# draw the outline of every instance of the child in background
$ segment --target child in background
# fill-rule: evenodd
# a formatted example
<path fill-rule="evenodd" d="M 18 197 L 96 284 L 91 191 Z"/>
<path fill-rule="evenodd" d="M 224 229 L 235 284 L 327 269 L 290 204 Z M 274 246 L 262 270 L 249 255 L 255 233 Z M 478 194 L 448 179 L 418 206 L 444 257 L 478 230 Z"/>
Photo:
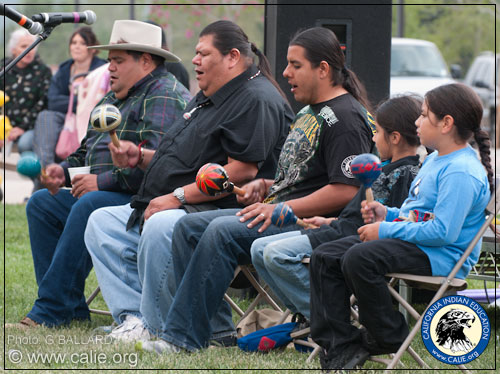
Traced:
<path fill-rule="evenodd" d="M 322 243 L 331 241 L 356 234 L 358 228 L 364 225 L 360 210 L 362 201 L 365 197 L 365 188 L 361 187 L 357 194 L 343 210 L 337 219 L 320 217 L 308 218 L 303 221 L 322 227 L 316 229 L 301 231 L 294 231 L 257 239 L 251 247 L 252 261 L 260 277 L 269 285 L 284 304 L 294 313 L 299 313 L 310 319 L 310 295 L 309 270 L 300 261 L 305 257 L 309 257 L 314 249 Z M 422 103 L 421 98 L 413 96 L 401 96 L 390 99 L 378 107 L 376 115 L 376 133 L 373 138 L 383 163 L 382 173 L 374 183 L 372 189 L 376 200 L 383 204 L 399 207 L 406 198 L 410 185 L 418 171 L 419 160 L 416 153 L 419 142 L 415 122 L 419 115 Z"/>
<path fill-rule="evenodd" d="M 484 210 L 490 198 L 493 175 L 490 162 L 488 134 L 480 129 L 482 106 L 475 92 L 463 84 L 452 84 L 435 88 L 426 94 L 420 117 L 416 122 L 421 143 L 436 151 L 427 157 L 411 186 L 409 196 L 400 209 L 387 207 L 378 202 L 362 203 L 362 212 L 365 223 L 358 231 L 359 236 L 352 236 L 319 246 L 312 254 L 310 267 L 311 281 L 311 337 L 324 349 L 319 353 L 322 369 L 352 369 L 363 364 L 369 355 L 396 352 L 408 334 L 408 327 L 402 314 L 394 308 L 386 283 L 385 274 L 395 272 L 429 276 L 447 276 L 484 221 Z M 463 279 L 477 261 L 481 245 L 481 239 L 456 276 Z M 351 324 L 349 298 L 352 292 L 358 300 L 359 319 L 364 328 L 359 329 Z M 468 142 L 473 134 L 478 145 L 481 162 Z M 412 214 L 416 219 L 404 220 Z"/>

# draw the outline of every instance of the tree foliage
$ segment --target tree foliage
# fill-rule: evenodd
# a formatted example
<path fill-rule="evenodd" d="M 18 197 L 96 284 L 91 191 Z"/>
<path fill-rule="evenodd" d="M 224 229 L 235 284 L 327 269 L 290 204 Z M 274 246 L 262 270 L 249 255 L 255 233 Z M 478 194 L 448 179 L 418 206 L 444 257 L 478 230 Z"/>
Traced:
<path fill-rule="evenodd" d="M 419 0 L 404 0 L 405 37 L 429 40 L 435 43 L 441 51 L 445 59 L 449 64 L 453 63 L 460 64 L 464 72 L 470 65 L 474 57 L 484 50 L 495 50 L 495 24 L 496 20 L 495 13 L 495 1 L 486 1 L 440 0 L 426 0 L 425 5 Z M 402 5 L 393 5 L 393 35 L 396 35 L 398 7 Z"/>
<path fill-rule="evenodd" d="M 198 41 L 198 35 L 205 26 L 220 19 L 230 20 L 241 26 L 251 41 L 263 50 L 264 38 L 264 0 L 253 1 L 245 0 L 223 0 L 217 1 L 200 0 L 196 1 L 182 0 L 154 0 L 149 9 L 148 18 L 162 26 L 166 33 L 168 48 L 181 58 L 191 75 L 194 76 L 192 66 L 190 62 L 194 55 L 195 47 Z"/>
<path fill-rule="evenodd" d="M 133 8 L 135 19 L 144 20 L 150 19 L 163 26 L 166 32 L 169 48 L 182 58 L 184 64 L 192 74 L 191 61 L 199 32 L 206 25 L 218 19 L 229 19 L 235 21 L 247 32 L 249 39 L 262 48 L 264 43 L 264 0 L 108 0 L 104 3 L 98 3 L 94 0 L 78 0 L 80 11 L 91 9 L 97 14 L 97 22 L 92 26 L 100 41 L 104 43 L 108 42 L 113 22 L 117 19 L 130 19 L 130 3 L 136 4 Z M 405 37 L 429 40 L 437 44 L 448 64 L 459 63 L 465 72 L 475 56 L 485 50 L 495 50 L 495 33 L 496 11 L 495 6 L 500 0 L 417 0 L 404 0 L 405 28 Z M 38 51 L 46 63 L 56 66 L 69 57 L 68 48 L 69 37 L 76 26 L 69 24 L 64 24 L 57 27 L 47 40 L 42 42 Z M 44 0 L 42 4 L 29 0 L 18 0 L 18 4 L 8 5 L 28 16 L 42 12 L 70 12 L 76 9 L 75 1 L 65 0 Z M 10 33 L 18 26 L 7 18 L 3 23 L 7 41 Z M 393 35 L 397 33 L 397 8 L 402 5 L 393 5 Z M 399 0 L 393 0 L 393 4 L 401 3 Z M 329 5 L 307 5 L 327 7 Z M 106 58 L 104 51 L 100 56 Z"/>

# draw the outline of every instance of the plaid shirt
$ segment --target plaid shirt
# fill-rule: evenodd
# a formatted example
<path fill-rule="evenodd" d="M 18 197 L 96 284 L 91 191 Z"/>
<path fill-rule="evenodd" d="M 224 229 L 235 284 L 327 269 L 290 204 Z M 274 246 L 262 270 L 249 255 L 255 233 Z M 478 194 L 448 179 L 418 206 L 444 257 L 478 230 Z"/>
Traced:
<path fill-rule="evenodd" d="M 144 148 L 156 149 L 163 135 L 182 113 L 190 99 L 190 95 L 186 88 L 178 82 L 172 74 L 167 72 L 163 66 L 159 66 L 151 73 L 135 84 L 130 90 L 126 98 L 122 100 L 117 99 L 112 91 L 108 92 L 97 105 L 107 103 L 112 104 L 119 108 L 122 116 L 122 121 L 116 129 L 117 137 L 122 140 L 128 140 L 138 144 L 145 140 Z M 143 177 L 143 171 L 138 168 L 118 168 L 113 165 L 111 155 L 108 148 L 110 140 L 109 133 L 101 133 L 93 130 L 90 124 L 86 136 L 82 141 L 80 147 L 61 164 L 65 170 L 67 186 L 71 185 L 67 168 L 87 165 L 91 166 L 91 173 L 98 175 L 97 181 L 99 190 L 116 191 L 135 193 L 138 189 Z"/>

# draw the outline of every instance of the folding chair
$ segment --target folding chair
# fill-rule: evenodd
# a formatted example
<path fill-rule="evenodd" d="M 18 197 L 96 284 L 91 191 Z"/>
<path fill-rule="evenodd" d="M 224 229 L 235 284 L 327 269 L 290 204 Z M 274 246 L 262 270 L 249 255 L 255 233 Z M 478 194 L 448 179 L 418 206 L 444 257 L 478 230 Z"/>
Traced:
<path fill-rule="evenodd" d="M 500 185 L 499 180 L 495 180 L 496 190 L 489 203 L 486 209 L 486 214 L 484 222 L 478 232 L 471 241 L 468 247 L 447 277 L 420 276 L 416 275 L 396 273 L 390 273 L 386 275 L 392 279 L 388 285 L 391 294 L 416 320 L 415 325 L 388 365 L 384 373 L 387 373 L 396 366 L 405 351 L 411 348 L 410 345 L 413 340 L 419 331 L 426 311 L 435 301 L 439 299 L 448 291 L 456 291 L 465 289 L 468 283 L 463 279 L 454 278 L 455 276 L 471 253 L 473 249 L 490 225 L 500 209 Z M 436 294 L 427 306 L 425 311 L 421 315 L 402 297 L 398 294 L 394 288 L 398 280 L 402 280 L 411 286 L 433 290 L 437 290 Z M 467 372 L 467 368 L 463 365 L 458 366 L 463 372 Z M 423 360 L 417 360 L 422 367 Z"/>

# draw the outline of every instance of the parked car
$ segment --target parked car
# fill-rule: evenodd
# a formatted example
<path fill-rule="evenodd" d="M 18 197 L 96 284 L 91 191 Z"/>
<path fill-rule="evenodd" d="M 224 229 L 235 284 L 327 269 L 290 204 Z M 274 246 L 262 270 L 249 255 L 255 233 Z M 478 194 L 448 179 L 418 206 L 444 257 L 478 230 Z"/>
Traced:
<path fill-rule="evenodd" d="M 455 82 L 439 50 L 435 44 L 429 41 L 406 38 L 392 38 L 391 48 L 390 89 L 390 95 L 393 96 L 397 94 L 410 93 L 416 93 L 422 96 L 428 91 L 438 86 Z M 460 74 L 459 68 L 455 65 L 452 66 L 453 76 L 458 77 Z"/>
<path fill-rule="evenodd" d="M 481 98 L 483 105 L 483 128 L 489 132 L 491 139 L 495 139 L 495 123 L 497 104 L 495 98 L 495 88 L 498 84 L 498 76 L 497 74 L 499 66 L 499 54 L 495 55 L 492 51 L 486 51 L 477 56 L 470 67 L 464 79 L 464 83 L 472 87 Z M 495 83 L 495 77 L 497 77 L 497 81 Z"/>

